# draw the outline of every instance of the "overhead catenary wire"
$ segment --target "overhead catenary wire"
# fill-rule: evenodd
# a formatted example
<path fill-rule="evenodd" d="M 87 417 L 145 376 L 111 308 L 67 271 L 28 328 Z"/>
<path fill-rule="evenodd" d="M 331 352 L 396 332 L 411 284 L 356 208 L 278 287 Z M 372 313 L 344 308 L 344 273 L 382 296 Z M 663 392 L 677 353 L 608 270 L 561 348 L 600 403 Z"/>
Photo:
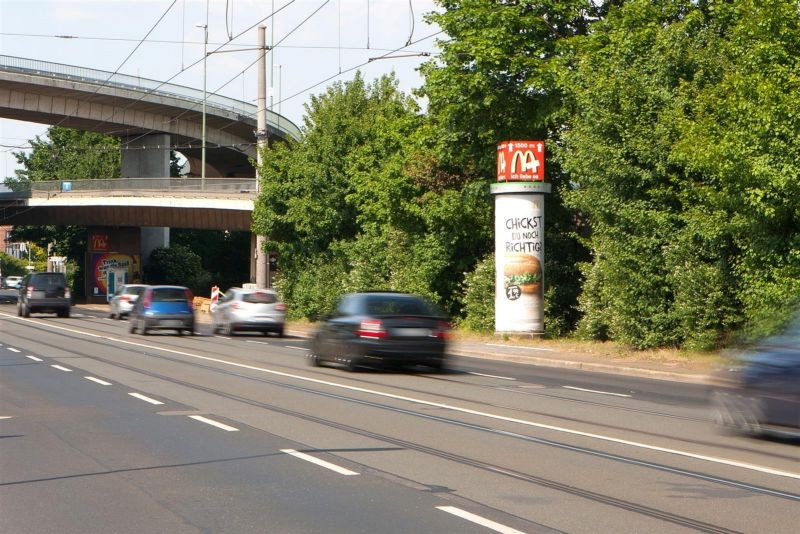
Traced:
<path fill-rule="evenodd" d="M 158 19 L 150 28 L 147 32 L 144 37 L 139 40 L 134 48 L 113 72 L 102 82 L 88 98 L 89 100 L 94 96 L 104 87 L 108 84 L 108 83 L 130 59 L 133 55 L 141 46 L 147 38 L 156 28 L 171 10 L 177 2 L 177 0 L 173 0 L 170 4 L 164 11 Z M 65 115 L 55 126 L 59 126 L 68 119 L 72 117 L 72 115 Z"/>

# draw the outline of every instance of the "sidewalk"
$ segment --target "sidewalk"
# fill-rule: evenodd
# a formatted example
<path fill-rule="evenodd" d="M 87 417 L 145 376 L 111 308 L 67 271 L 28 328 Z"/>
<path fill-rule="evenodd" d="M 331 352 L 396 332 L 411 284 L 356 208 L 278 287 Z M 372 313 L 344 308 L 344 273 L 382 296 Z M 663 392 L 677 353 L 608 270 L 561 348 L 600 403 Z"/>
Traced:
<path fill-rule="evenodd" d="M 576 369 L 588 371 L 701 384 L 709 383 L 709 374 L 712 366 L 710 362 L 694 361 L 687 357 L 649 357 L 643 353 L 628 352 L 616 355 L 596 350 L 587 350 L 580 347 L 556 342 L 525 339 L 493 339 L 489 336 L 471 336 L 456 332 L 450 343 L 449 353 L 465 357 L 504 361 L 548 367 Z M 286 323 L 286 335 L 308 339 L 314 328 L 314 324 L 290 321 Z M 108 307 L 104 305 L 75 305 L 75 310 L 86 309 L 107 313 Z M 210 315 L 204 312 L 196 312 L 197 323 L 210 324 Z"/>

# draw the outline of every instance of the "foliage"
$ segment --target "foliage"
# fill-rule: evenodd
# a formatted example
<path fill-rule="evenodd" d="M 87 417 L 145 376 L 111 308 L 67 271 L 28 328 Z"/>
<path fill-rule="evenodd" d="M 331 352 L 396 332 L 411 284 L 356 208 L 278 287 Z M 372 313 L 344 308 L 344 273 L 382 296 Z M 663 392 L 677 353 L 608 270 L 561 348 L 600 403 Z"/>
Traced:
<path fill-rule="evenodd" d="M 27 259 L 19 259 L 0 251 L 0 271 L 3 277 L 12 276 L 23 276 L 29 272 L 26 268 L 28 264 Z"/>
<path fill-rule="evenodd" d="M 120 176 L 120 155 L 118 138 L 56 126 L 48 128 L 47 139 L 37 138 L 31 141 L 32 150 L 28 153 L 15 153 L 16 160 L 24 169 L 16 171 L 16 177 L 5 181 L 13 188 L 14 183 L 45 180 L 68 179 L 72 180 L 113 178 Z M 70 277 L 73 281 L 73 292 L 77 298 L 84 296 L 84 269 L 87 234 L 85 226 L 15 226 L 12 239 L 20 241 L 31 241 L 44 248 L 50 243 L 54 243 L 53 255 L 67 256 L 70 265 L 76 268 Z"/>
<path fill-rule="evenodd" d="M 209 295 L 211 286 L 216 285 L 223 291 L 232 286 L 239 286 L 250 281 L 250 244 L 251 236 L 250 232 L 234 232 L 211 230 L 196 230 L 173 228 L 170 232 L 170 242 L 172 246 L 181 245 L 190 249 L 199 256 L 203 269 L 209 273 L 209 286 L 198 291 L 197 295 Z"/>
<path fill-rule="evenodd" d="M 164 284 L 188 286 L 195 295 L 203 295 L 209 293 L 210 283 L 210 274 L 202 267 L 200 257 L 187 247 L 183 245 L 174 245 L 168 248 L 160 247 L 153 250 L 144 269 L 144 282 L 148 284 Z"/>
<path fill-rule="evenodd" d="M 270 147 L 263 158 L 261 191 L 254 214 L 254 231 L 269 236 L 268 248 L 278 252 L 281 264 L 279 287 L 295 316 L 315 317 L 330 310 L 331 305 L 343 292 L 365 290 L 401 290 L 425 295 L 453 310 L 456 302 L 457 278 L 448 275 L 471 258 L 463 253 L 488 222 L 488 211 L 473 202 L 483 194 L 470 185 L 458 191 L 426 180 L 431 162 L 424 150 L 417 144 L 421 121 L 415 102 L 398 91 L 394 76 L 386 76 L 368 85 L 358 76 L 351 82 L 335 85 L 309 103 L 301 142 Z"/>
<path fill-rule="evenodd" d="M 780 1 L 692 2 L 635 0 L 611 11 L 589 37 L 573 40 L 575 53 L 561 81 L 572 111 L 559 158 L 573 179 L 568 201 L 591 223 L 591 234 L 585 241 L 592 251 L 592 261 L 582 266 L 586 282 L 581 299 L 581 332 L 592 337 L 610 337 L 638 347 L 678 345 L 690 348 L 711 348 L 724 342 L 729 332 L 782 310 L 799 290 L 800 260 L 798 249 L 798 169 L 800 119 L 798 115 L 800 67 L 795 60 L 800 49 L 797 2 Z"/>
<path fill-rule="evenodd" d="M 462 288 L 464 295 L 464 304 L 462 312 L 462 319 L 458 322 L 458 326 L 472 331 L 483 332 L 494 332 L 495 322 L 495 255 L 491 253 L 480 261 L 471 272 L 465 273 Z"/>
<path fill-rule="evenodd" d="M 16 171 L 16 180 L 21 181 L 94 179 L 114 178 L 120 176 L 120 163 L 121 159 L 118 138 L 107 136 L 99 133 L 83 131 L 57 126 L 53 126 L 47 129 L 47 139 L 43 140 L 38 136 L 30 142 L 32 149 L 30 153 L 20 152 L 14 153 L 18 163 L 23 166 L 23 170 Z"/>
<path fill-rule="evenodd" d="M 421 67 L 426 81 L 418 94 L 428 99 L 428 115 L 421 137 L 439 168 L 462 176 L 460 183 L 469 183 L 483 193 L 470 199 L 470 208 L 487 214 L 477 226 L 469 227 L 473 239 L 464 239 L 457 268 L 447 273 L 455 279 L 474 268 L 476 261 L 488 253 L 492 244 L 492 201 L 487 185 L 495 180 L 497 143 L 503 140 L 522 139 L 546 139 L 548 150 L 557 150 L 562 129 L 562 89 L 558 82 L 559 59 L 564 53 L 561 44 L 573 36 L 585 34 L 593 20 L 605 13 L 605 3 L 579 0 L 496 2 L 477 0 L 447 0 L 439 2 L 445 10 L 428 16 L 447 33 L 448 39 L 439 42 L 442 53 Z M 577 262 L 587 259 L 586 250 L 577 242 L 574 213 L 563 205 L 560 190 L 570 182 L 555 159 L 548 160 L 546 180 L 554 185 L 554 193 L 548 196 L 545 206 L 546 288 L 547 329 L 550 335 L 559 335 L 571 331 L 578 319 L 577 299 L 580 289 Z"/>

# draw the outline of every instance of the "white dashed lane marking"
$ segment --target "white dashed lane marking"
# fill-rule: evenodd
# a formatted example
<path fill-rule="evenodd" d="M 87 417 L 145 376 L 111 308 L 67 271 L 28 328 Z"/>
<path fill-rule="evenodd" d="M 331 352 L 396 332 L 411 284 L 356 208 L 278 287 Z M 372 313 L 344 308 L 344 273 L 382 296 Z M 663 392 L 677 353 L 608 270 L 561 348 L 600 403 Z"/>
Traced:
<path fill-rule="evenodd" d="M 91 376 L 85 376 L 86 379 L 105 386 L 109 385 L 113 385 L 111 383 Z"/>
<path fill-rule="evenodd" d="M 229 432 L 238 431 L 238 429 L 236 428 L 219 422 L 202 416 L 197 415 L 189 416 L 189 418 L 193 419 Z"/>
<path fill-rule="evenodd" d="M 441 506 L 436 508 L 438 509 L 495 531 L 505 534 L 525 534 L 520 531 L 474 514 L 453 506 Z"/>
<path fill-rule="evenodd" d="M 68 368 L 58 365 L 54 365 L 56 364 L 50 366 L 54 368 L 65 372 L 72 372 L 72 370 Z"/>
<path fill-rule="evenodd" d="M 282 452 L 303 460 L 320 466 L 346 476 L 351 476 L 358 475 L 360 474 L 342 467 L 298 451 L 291 449 L 281 449 Z"/>
<path fill-rule="evenodd" d="M 141 394 L 140 393 L 130 392 L 129 395 L 136 398 L 144 401 L 154 405 L 160 405 L 164 404 L 163 402 L 156 400 Z"/>
<path fill-rule="evenodd" d="M 488 374 L 473 372 L 469 372 L 468 374 L 485 377 L 494 378 L 498 379 L 515 381 L 517 379 L 515 378 L 508 377 L 493 375 Z"/>
<path fill-rule="evenodd" d="M 21 352 L 21 351 L 15 348 L 9 347 L 7 347 L 8 350 L 12 352 L 18 353 Z"/>
<path fill-rule="evenodd" d="M 43 361 L 42 359 L 32 355 L 26 355 L 26 357 L 32 360 L 37 362 L 41 362 Z"/>
<path fill-rule="evenodd" d="M 588 389 L 570 386 L 562 386 L 562 388 L 567 389 L 598 394 L 599 394 L 629 398 L 633 396 L 629 394 L 625 394 L 596 390 Z"/>

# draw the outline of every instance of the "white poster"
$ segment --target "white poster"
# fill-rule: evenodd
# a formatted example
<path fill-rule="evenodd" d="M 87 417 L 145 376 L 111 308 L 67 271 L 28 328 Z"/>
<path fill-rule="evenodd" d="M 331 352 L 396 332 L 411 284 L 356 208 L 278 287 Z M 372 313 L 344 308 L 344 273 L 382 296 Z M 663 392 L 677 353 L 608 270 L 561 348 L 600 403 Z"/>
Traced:
<path fill-rule="evenodd" d="M 496 286 L 495 295 L 495 328 L 496 332 L 523 333 L 542 333 L 544 329 L 544 302 L 543 297 L 544 275 L 544 195 L 525 193 L 495 193 Z"/>

